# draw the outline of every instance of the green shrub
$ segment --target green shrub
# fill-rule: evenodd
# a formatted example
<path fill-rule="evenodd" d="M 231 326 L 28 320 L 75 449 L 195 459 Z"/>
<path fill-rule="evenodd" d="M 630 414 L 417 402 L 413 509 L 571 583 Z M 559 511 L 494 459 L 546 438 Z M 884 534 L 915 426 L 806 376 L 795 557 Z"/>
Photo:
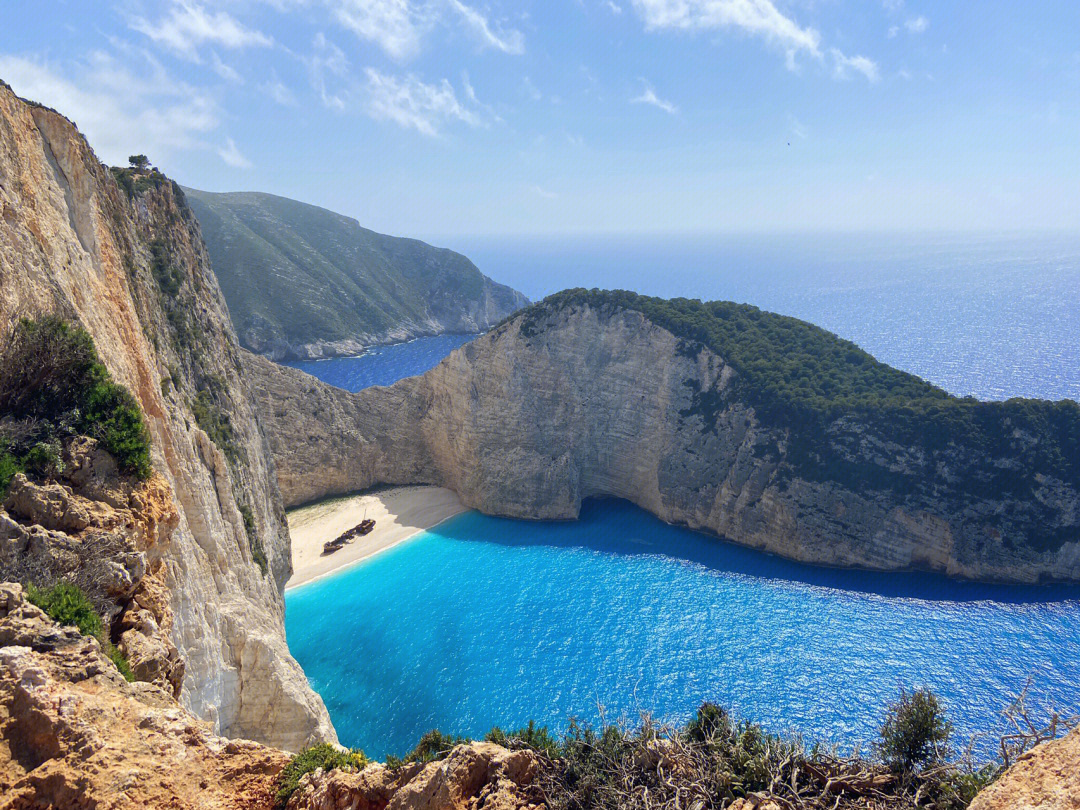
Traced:
<path fill-rule="evenodd" d="M 485 741 L 505 746 L 515 743 L 518 743 L 552 758 L 558 756 L 560 748 L 559 738 L 549 733 L 547 726 L 537 726 L 533 720 L 529 720 L 528 725 L 513 732 L 506 733 L 496 726 L 485 736 Z"/>
<path fill-rule="evenodd" d="M 134 682 L 136 678 L 126 658 L 120 650 L 110 642 L 106 641 L 103 645 L 106 656 L 112 661 L 125 679 L 129 682 Z"/>
<path fill-rule="evenodd" d="M 253 561 L 257 564 L 264 575 L 268 572 L 268 562 L 255 522 L 253 513 L 249 505 L 237 500 L 237 506 L 240 512 L 248 539 Z"/>
<path fill-rule="evenodd" d="M 53 460 L 46 449 L 36 447 L 40 442 L 49 445 L 63 438 L 78 434 L 91 436 L 113 455 L 123 471 L 145 479 L 151 472 L 149 435 L 142 412 L 136 400 L 126 389 L 112 381 L 111 376 L 99 359 L 89 334 L 80 327 L 71 325 L 57 316 L 45 316 L 37 320 L 22 319 L 15 327 L 0 352 L 0 412 L 16 420 L 25 420 L 38 426 L 23 448 L 9 447 L 7 452 L 20 459 L 24 467 L 48 467 Z M 4 469 L 12 468 L 10 460 Z"/>
<path fill-rule="evenodd" d="M 91 601 L 81 589 L 73 583 L 62 581 L 48 589 L 42 589 L 29 582 L 25 588 L 26 598 L 33 604 L 41 609 L 60 625 L 76 627 L 82 635 L 92 637 L 98 640 L 105 654 L 129 682 L 136 680 L 125 656 L 108 638 L 101 618 Z"/>
<path fill-rule="evenodd" d="M 180 267 L 172 263 L 166 244 L 163 240 L 158 239 L 150 242 L 151 258 L 151 269 L 161 291 L 169 297 L 175 297 L 179 292 L 184 279 L 184 274 Z"/>
<path fill-rule="evenodd" d="M 64 466 L 61 456 L 61 447 L 57 440 L 39 442 L 32 446 L 28 452 L 24 455 L 21 461 L 22 465 L 31 474 L 45 478 L 53 478 L 62 473 Z"/>
<path fill-rule="evenodd" d="M 924 688 L 909 692 L 902 688 L 898 700 L 890 706 L 885 720 L 880 730 L 878 749 L 883 761 L 897 772 L 910 773 L 923 767 L 943 761 L 948 755 L 952 726 L 944 717 L 942 707 L 936 696 L 928 689 Z"/>
<path fill-rule="evenodd" d="M 7 448 L 6 441 L 0 445 L 0 499 L 4 496 L 15 474 L 24 470 L 20 459 L 11 453 Z"/>
<path fill-rule="evenodd" d="M 27 599 L 45 612 L 60 625 L 76 627 L 82 634 L 102 640 L 104 636 L 101 618 L 85 593 L 75 584 L 61 581 L 51 588 L 43 590 L 30 583 L 26 588 Z"/>
<path fill-rule="evenodd" d="M 236 464 L 241 459 L 241 452 L 235 441 L 234 435 L 229 417 L 218 404 L 212 392 L 206 389 L 197 392 L 195 399 L 191 403 L 192 413 L 198 425 L 217 446 L 231 463 Z"/>
<path fill-rule="evenodd" d="M 321 769 L 325 771 L 336 770 L 358 771 L 364 768 L 369 761 L 361 750 L 355 749 L 345 752 L 328 743 L 322 743 L 306 749 L 294 756 L 282 771 L 278 779 L 276 797 L 276 807 L 284 808 L 293 794 L 298 789 L 301 778 L 306 774 Z"/>
<path fill-rule="evenodd" d="M 387 756 L 386 765 L 392 768 L 396 768 L 406 764 L 416 762 L 425 763 L 445 758 L 456 745 L 469 742 L 468 738 L 444 734 L 437 729 L 433 729 L 423 735 L 415 748 L 403 757 Z"/>

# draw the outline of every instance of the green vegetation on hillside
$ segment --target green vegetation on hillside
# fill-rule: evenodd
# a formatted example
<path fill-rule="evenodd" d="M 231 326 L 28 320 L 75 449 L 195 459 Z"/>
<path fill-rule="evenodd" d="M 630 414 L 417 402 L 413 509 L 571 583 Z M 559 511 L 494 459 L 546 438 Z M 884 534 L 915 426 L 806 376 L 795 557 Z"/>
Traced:
<path fill-rule="evenodd" d="M 536 754 L 538 768 L 529 799 L 553 810 L 646 810 L 659 807 L 722 808 L 741 798 L 766 797 L 780 806 L 816 810 L 872 807 L 881 810 L 961 810 L 1002 771 L 1002 763 L 976 765 L 967 757 L 955 758 L 949 745 L 951 730 L 940 701 L 927 689 L 904 691 L 890 707 L 880 731 L 881 743 L 868 749 L 875 755 L 841 755 L 837 749 L 818 744 L 808 745 L 799 737 L 775 735 L 713 703 L 705 703 L 683 727 L 659 724 L 646 715 L 636 728 L 620 724 L 589 725 L 572 719 L 566 731 L 557 735 L 531 721 L 523 728 L 507 733 L 495 727 L 484 739 L 512 750 L 530 750 Z M 278 798 L 282 807 L 298 786 L 300 776 L 317 768 L 351 770 L 359 767 L 352 754 L 322 744 L 297 755 L 280 777 Z M 470 741 L 434 730 L 424 734 L 415 749 L 402 757 L 387 757 L 386 766 L 395 770 L 411 763 L 426 763 L 446 758 L 456 746 Z M 1023 749 L 1035 743 L 1029 738 Z"/>
<path fill-rule="evenodd" d="M 285 767 L 279 776 L 276 797 L 276 808 L 284 808 L 293 794 L 298 789 L 300 780 L 306 774 L 321 769 L 325 771 L 336 770 L 353 771 L 362 770 L 369 762 L 362 750 L 355 749 L 345 752 L 328 743 L 321 743 L 306 749 L 295 755 Z"/>
<path fill-rule="evenodd" d="M 25 587 L 27 600 L 42 610 L 60 625 L 76 627 L 82 635 L 97 639 L 104 652 L 128 681 L 134 681 L 135 677 L 125 657 L 116 646 L 112 644 L 106 633 L 102 620 L 90 600 L 80 588 L 72 583 L 62 581 L 47 589 L 41 589 L 30 583 Z"/>
<path fill-rule="evenodd" d="M 79 434 L 96 438 L 115 458 L 123 471 L 145 479 L 151 472 L 149 436 L 139 404 L 125 388 L 115 383 L 99 358 L 88 332 L 53 315 L 35 320 L 24 319 L 18 322 L 0 347 L 0 491 L 5 490 L 12 476 L 21 469 L 48 478 L 62 471 L 60 441 Z"/>
<path fill-rule="evenodd" d="M 704 345 L 716 353 L 737 372 L 734 394 L 753 406 L 762 420 L 791 430 L 787 458 L 799 475 L 812 480 L 833 480 L 855 489 L 888 488 L 907 493 L 935 477 L 934 454 L 962 447 L 968 455 L 986 458 L 1009 457 L 1016 465 L 985 470 L 983 475 L 964 482 L 970 493 L 988 496 L 1029 494 L 1039 475 L 1052 475 L 1080 487 L 1080 405 L 1071 401 L 1054 402 L 1025 399 L 991 402 L 953 396 L 917 377 L 883 364 L 855 345 L 809 323 L 741 304 L 683 299 L 663 300 L 627 292 L 577 289 L 557 293 L 521 313 L 521 334 L 534 337 L 552 313 L 566 308 L 633 309 L 682 340 L 682 351 L 692 356 Z M 831 445 L 841 418 L 850 417 L 894 443 L 921 452 L 927 460 L 917 475 L 891 472 L 885 466 L 844 460 Z M 699 415 L 708 431 L 727 402 L 714 391 L 697 391 L 687 417 Z"/>
<path fill-rule="evenodd" d="M 276 346 L 354 339 L 363 334 L 375 335 L 434 318 L 453 325 L 464 311 L 490 295 L 497 305 L 496 321 L 525 302 L 514 290 L 489 281 L 465 256 L 418 241 L 387 236 L 364 229 L 354 220 L 317 207 L 268 194 L 252 193 L 217 194 L 188 189 L 186 197 L 200 224 L 210 257 L 242 345 L 260 352 Z"/>

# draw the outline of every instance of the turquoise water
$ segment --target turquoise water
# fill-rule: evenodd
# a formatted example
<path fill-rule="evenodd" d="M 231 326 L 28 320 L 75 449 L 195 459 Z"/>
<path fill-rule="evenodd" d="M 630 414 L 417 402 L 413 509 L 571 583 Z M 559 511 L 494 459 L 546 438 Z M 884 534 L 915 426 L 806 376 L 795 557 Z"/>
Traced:
<path fill-rule="evenodd" d="M 588 502 L 579 522 L 550 523 L 515 521 L 467 513 L 336 576 L 286 592 L 286 628 L 291 649 L 327 705 L 342 742 L 379 757 L 409 750 L 430 728 L 466 735 L 482 735 L 497 723 L 507 728 L 534 719 L 561 730 L 571 716 L 596 720 L 602 705 L 608 718 L 633 717 L 646 708 L 667 719 L 686 719 L 703 699 L 719 701 L 776 731 L 796 730 L 846 745 L 870 740 L 899 684 L 932 686 L 943 698 L 962 738 L 997 728 L 998 712 L 1031 675 L 1037 695 L 1057 708 L 1080 710 L 1080 589 L 986 586 L 919 574 L 884 575 L 808 567 L 737 547 L 666 524 L 621 501 Z"/>

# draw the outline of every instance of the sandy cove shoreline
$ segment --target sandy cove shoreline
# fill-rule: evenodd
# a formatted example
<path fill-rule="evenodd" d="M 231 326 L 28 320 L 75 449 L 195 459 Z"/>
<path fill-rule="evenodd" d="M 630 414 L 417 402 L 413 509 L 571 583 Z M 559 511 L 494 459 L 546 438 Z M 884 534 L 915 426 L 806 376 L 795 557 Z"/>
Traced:
<path fill-rule="evenodd" d="M 454 491 L 445 488 L 430 486 L 400 486 L 331 499 L 289 510 L 287 519 L 292 540 L 293 576 L 286 582 L 286 589 L 294 588 L 331 574 L 388 549 L 468 509 Z M 375 528 L 366 536 L 354 538 L 339 551 L 328 555 L 323 555 L 323 544 L 358 524 L 364 517 L 376 519 Z"/>

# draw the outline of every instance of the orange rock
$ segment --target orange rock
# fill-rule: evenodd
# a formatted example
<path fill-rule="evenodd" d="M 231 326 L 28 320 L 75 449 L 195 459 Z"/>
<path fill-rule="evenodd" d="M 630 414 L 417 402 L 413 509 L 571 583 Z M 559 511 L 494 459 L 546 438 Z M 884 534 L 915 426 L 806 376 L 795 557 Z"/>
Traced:
<path fill-rule="evenodd" d="M 970 810 L 1080 810 L 1080 729 L 1076 729 L 1063 738 L 1043 743 L 1025 754 L 998 780 L 979 794 L 970 806 Z"/>

